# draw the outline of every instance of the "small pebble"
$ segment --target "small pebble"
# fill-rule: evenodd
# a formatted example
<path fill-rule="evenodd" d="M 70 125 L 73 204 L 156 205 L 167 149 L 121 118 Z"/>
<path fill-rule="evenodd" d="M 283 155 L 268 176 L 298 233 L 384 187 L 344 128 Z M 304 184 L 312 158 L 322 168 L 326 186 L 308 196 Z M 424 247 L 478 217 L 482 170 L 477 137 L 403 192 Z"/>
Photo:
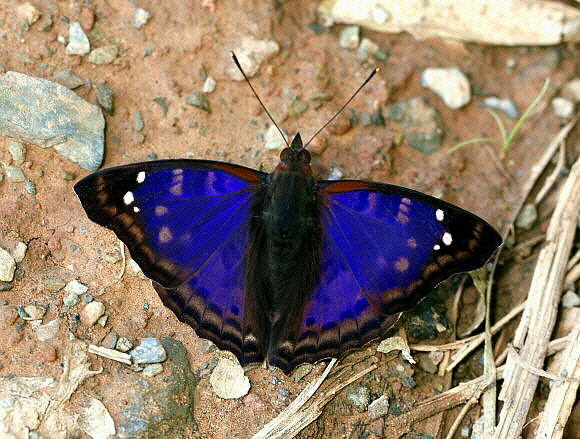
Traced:
<path fill-rule="evenodd" d="M 339 180 L 344 176 L 343 172 L 340 169 L 336 164 L 331 164 L 331 165 L 326 177 L 327 180 Z"/>
<path fill-rule="evenodd" d="M 294 377 L 293 377 L 295 382 L 299 382 L 300 380 L 311 372 L 313 368 L 313 364 L 307 364 L 307 363 L 300 366 L 296 369 L 294 373 Z"/>
<path fill-rule="evenodd" d="M 153 363 L 155 364 L 150 364 L 144 367 L 143 371 L 143 375 L 149 377 L 153 377 L 163 372 L 163 367 L 162 365 L 158 363 Z"/>
<path fill-rule="evenodd" d="M 69 24 L 69 42 L 66 47 L 66 55 L 84 56 L 90 52 L 90 43 L 79 22 L 75 21 Z"/>
<path fill-rule="evenodd" d="M 346 398 L 355 408 L 362 412 L 367 410 L 370 402 L 370 392 L 368 388 L 364 386 L 355 386 L 347 391 Z"/>
<path fill-rule="evenodd" d="M 287 105 L 288 116 L 292 118 L 296 118 L 297 117 L 308 109 L 308 105 L 306 102 L 298 100 L 291 100 Z"/>
<path fill-rule="evenodd" d="M 97 322 L 101 327 L 105 327 L 108 319 L 108 316 L 106 315 L 102 315 L 97 321 Z"/>
<path fill-rule="evenodd" d="M 271 125 L 268 129 L 264 137 L 265 143 L 265 148 L 268 150 L 277 150 L 285 148 L 286 144 L 280 133 L 275 125 Z M 285 139 L 288 140 L 287 134 L 282 130 Z"/>
<path fill-rule="evenodd" d="M 168 101 L 166 97 L 157 97 L 153 99 L 154 102 L 159 105 L 162 111 L 163 115 L 163 117 L 166 117 L 168 112 L 169 105 Z"/>
<path fill-rule="evenodd" d="M 250 383 L 248 377 L 245 376 L 243 368 L 239 364 L 224 358 L 220 358 L 211 375 L 209 381 L 214 391 L 218 397 L 225 399 L 233 399 L 240 398 L 248 394 L 250 387 Z"/>
<path fill-rule="evenodd" d="M 146 10 L 141 8 L 137 8 L 135 12 L 133 18 L 133 26 L 138 29 L 141 29 L 148 21 L 151 17 L 151 14 Z"/>
<path fill-rule="evenodd" d="M 67 171 L 63 170 L 61 170 L 60 173 L 60 178 L 66 181 L 71 181 L 75 179 L 76 177 L 76 175 Z"/>
<path fill-rule="evenodd" d="M 205 81 L 202 90 L 202 92 L 207 94 L 211 93 L 215 91 L 216 85 L 216 80 L 211 77 L 208 76 Z"/>
<path fill-rule="evenodd" d="M 207 353 L 215 351 L 217 348 L 214 343 L 208 340 L 203 339 L 201 345 L 201 351 Z"/>
<path fill-rule="evenodd" d="M 54 77 L 57 82 L 72 90 L 81 86 L 85 84 L 85 81 L 81 78 L 73 74 L 72 74 L 70 70 L 60 71 L 54 74 Z"/>
<path fill-rule="evenodd" d="M 82 324 L 87 327 L 92 327 L 105 312 L 105 307 L 103 303 L 98 301 L 94 301 L 87 304 L 79 313 Z"/>
<path fill-rule="evenodd" d="M 84 293 L 83 295 L 83 299 L 85 303 L 89 303 L 93 301 L 93 297 L 92 295 L 88 293 Z"/>
<path fill-rule="evenodd" d="M 580 77 L 578 77 L 566 83 L 562 88 L 562 96 L 575 102 L 580 102 Z"/>
<path fill-rule="evenodd" d="M 186 98 L 185 103 L 189 105 L 193 106 L 209 113 L 211 112 L 209 101 L 205 93 L 199 92 L 194 92 Z"/>
<path fill-rule="evenodd" d="M 4 165 L 6 175 L 7 179 L 13 182 L 24 182 L 26 179 L 22 170 L 22 169 L 19 168 L 15 166 L 8 165 Z"/>
<path fill-rule="evenodd" d="M 0 281 L 7 282 L 12 282 L 16 268 L 16 263 L 12 255 L 7 251 L 0 247 Z"/>
<path fill-rule="evenodd" d="M 2 305 L 0 307 L 0 330 L 5 330 L 12 326 L 16 320 L 18 316 L 18 314 L 12 306 Z"/>
<path fill-rule="evenodd" d="M 371 40 L 367 38 L 363 38 L 358 49 L 358 56 L 361 61 L 365 61 L 379 51 L 379 46 Z"/>
<path fill-rule="evenodd" d="M 72 293 L 77 295 L 81 295 L 87 292 L 88 291 L 88 287 L 77 280 L 76 279 L 69 282 L 68 282 L 64 288 L 67 293 Z"/>
<path fill-rule="evenodd" d="M 95 17 L 94 10 L 91 8 L 85 5 L 81 7 L 79 18 L 79 22 L 82 28 L 86 31 L 91 31 L 94 25 Z"/>
<path fill-rule="evenodd" d="M 80 301 L 79 296 L 73 293 L 70 293 L 63 297 L 63 303 L 66 308 L 66 311 L 71 308 L 77 305 Z"/>
<path fill-rule="evenodd" d="M 342 135 L 349 131 L 351 127 L 352 123 L 346 112 L 342 112 L 337 116 L 333 122 L 328 125 L 328 131 L 332 134 L 338 135 Z"/>
<path fill-rule="evenodd" d="M 49 293 L 55 293 L 61 290 L 65 287 L 66 283 L 60 278 L 49 278 L 42 281 L 43 290 L 48 292 Z"/>
<path fill-rule="evenodd" d="M 122 352 L 127 352 L 133 348 L 133 345 L 127 337 L 122 336 L 120 337 L 119 337 L 116 343 L 116 349 Z"/>
<path fill-rule="evenodd" d="M 101 65 L 108 64 L 114 61 L 118 54 L 118 47 L 115 45 L 108 45 L 92 50 L 88 57 L 89 62 L 97 65 Z"/>
<path fill-rule="evenodd" d="M 371 402 L 368 406 L 368 414 L 372 421 L 388 414 L 389 403 L 388 399 L 384 394 L 382 396 L 375 400 Z"/>
<path fill-rule="evenodd" d="M 17 13 L 26 23 L 29 26 L 36 22 L 41 17 L 41 12 L 33 5 L 29 2 L 25 2 L 17 7 Z"/>
<path fill-rule="evenodd" d="M 16 141 L 12 140 L 8 142 L 8 149 L 12 157 L 13 162 L 18 165 L 22 165 L 25 159 L 25 147 L 23 143 Z"/>
<path fill-rule="evenodd" d="M 450 68 L 428 68 L 423 71 L 420 80 L 421 85 L 431 90 L 441 97 L 446 105 L 453 109 L 459 109 L 471 101 L 471 91 L 469 81 L 463 72 L 455 67 Z"/>
<path fill-rule="evenodd" d="M 36 193 L 36 186 L 31 180 L 27 179 L 25 181 L 25 188 L 26 192 L 32 195 L 35 195 Z"/>
<path fill-rule="evenodd" d="M 569 118 L 572 114 L 574 110 L 574 103 L 566 98 L 561 97 L 557 97 L 551 100 L 555 115 L 562 118 Z"/>
<path fill-rule="evenodd" d="M 101 346 L 111 349 L 116 349 L 116 345 L 118 340 L 118 336 L 116 332 L 117 331 L 111 330 L 103 339 L 100 343 Z"/>
<path fill-rule="evenodd" d="M 141 114 L 137 109 L 133 113 L 134 129 L 136 132 L 140 132 L 144 127 L 144 122 L 143 118 Z"/>
<path fill-rule="evenodd" d="M 102 109 L 109 115 L 113 115 L 114 111 L 114 98 L 113 91 L 109 87 L 104 84 L 100 84 L 97 86 L 96 97 L 97 102 Z"/>
<path fill-rule="evenodd" d="M 580 305 L 580 298 L 577 294 L 570 290 L 569 290 L 564 293 L 561 300 L 563 308 L 564 307 L 570 308 L 575 307 L 579 307 Z"/>
<path fill-rule="evenodd" d="M 44 307 L 36 305 L 29 305 L 24 307 L 24 310 L 28 316 L 28 318 L 24 320 L 41 320 L 45 314 L 46 313 L 46 309 Z"/>
<path fill-rule="evenodd" d="M 360 32 L 358 26 L 347 26 L 340 32 L 339 41 L 340 46 L 347 49 L 355 49 L 359 46 L 360 40 Z"/>
<path fill-rule="evenodd" d="M 479 105 L 480 108 L 489 108 L 499 110 L 505 113 L 507 117 L 513 120 L 518 117 L 518 111 L 514 103 L 509 98 L 500 99 L 494 96 L 484 99 Z"/>
<path fill-rule="evenodd" d="M 35 331 L 39 341 L 44 342 L 48 341 L 54 338 L 58 332 L 60 327 L 60 322 L 58 318 L 46 323 L 48 324 L 38 326 Z"/>
<path fill-rule="evenodd" d="M 129 353 L 133 359 L 137 364 L 142 364 L 159 363 L 165 361 L 167 357 L 165 350 L 159 340 L 151 337 L 142 338 L 140 345 L 131 351 Z"/>
<path fill-rule="evenodd" d="M 518 216 L 516 220 L 516 227 L 526 230 L 528 230 L 532 228 L 538 217 L 537 209 L 533 203 L 529 203 L 524 206 Z"/>

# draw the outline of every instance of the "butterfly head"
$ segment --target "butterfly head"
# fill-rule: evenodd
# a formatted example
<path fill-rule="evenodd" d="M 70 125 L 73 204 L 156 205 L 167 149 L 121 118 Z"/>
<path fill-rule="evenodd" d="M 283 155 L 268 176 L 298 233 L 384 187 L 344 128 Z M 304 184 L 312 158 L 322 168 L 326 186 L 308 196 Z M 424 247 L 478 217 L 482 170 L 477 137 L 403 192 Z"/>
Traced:
<path fill-rule="evenodd" d="M 310 168 L 311 154 L 305 149 L 304 149 L 300 134 L 298 132 L 293 139 L 289 147 L 285 148 L 280 155 L 280 164 L 278 165 L 278 169 L 288 169 L 305 172 L 311 174 Z"/>

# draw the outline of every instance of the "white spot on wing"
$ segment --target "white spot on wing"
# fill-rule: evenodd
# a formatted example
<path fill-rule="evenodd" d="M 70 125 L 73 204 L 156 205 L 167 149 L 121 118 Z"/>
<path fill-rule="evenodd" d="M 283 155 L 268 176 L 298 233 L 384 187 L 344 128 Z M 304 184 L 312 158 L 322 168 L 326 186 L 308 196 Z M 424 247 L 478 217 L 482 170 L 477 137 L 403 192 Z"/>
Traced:
<path fill-rule="evenodd" d="M 452 236 L 449 232 L 445 232 L 443 235 L 442 240 L 444 244 L 448 246 L 451 245 L 452 241 Z"/>
<path fill-rule="evenodd" d="M 168 209 L 165 206 L 159 205 L 155 207 L 155 213 L 157 216 L 161 216 L 167 213 Z"/>
<path fill-rule="evenodd" d="M 141 212 L 140 211 L 140 209 L 138 207 L 134 206 L 133 209 L 135 213 Z"/>
<path fill-rule="evenodd" d="M 433 249 L 437 251 L 438 250 L 440 250 L 440 245 L 437 244 L 433 246 Z"/>
<path fill-rule="evenodd" d="M 131 191 L 127 191 L 123 197 L 123 201 L 125 205 L 130 205 L 132 202 L 133 204 L 134 198 L 133 194 Z"/>
<path fill-rule="evenodd" d="M 138 182 L 136 183 L 142 183 L 145 179 L 145 175 L 146 175 L 144 171 L 140 171 L 137 175 L 136 181 Z"/>
<path fill-rule="evenodd" d="M 165 244 L 172 240 L 173 238 L 172 234 L 170 230 L 167 226 L 163 226 L 160 231 L 158 236 L 158 240 L 160 244 Z"/>
<path fill-rule="evenodd" d="M 444 213 L 441 209 L 437 209 L 436 212 L 436 219 L 439 221 L 443 221 L 444 217 Z"/>
<path fill-rule="evenodd" d="M 173 195 L 179 196 L 183 195 L 182 184 L 183 183 L 178 183 L 171 187 L 169 190 Z"/>

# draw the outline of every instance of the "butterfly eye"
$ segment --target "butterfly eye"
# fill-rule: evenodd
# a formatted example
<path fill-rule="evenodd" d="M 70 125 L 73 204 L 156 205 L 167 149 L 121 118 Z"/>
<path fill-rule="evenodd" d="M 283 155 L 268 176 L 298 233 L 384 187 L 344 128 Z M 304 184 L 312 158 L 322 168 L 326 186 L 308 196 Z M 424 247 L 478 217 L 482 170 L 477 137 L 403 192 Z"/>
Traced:
<path fill-rule="evenodd" d="M 311 156 L 308 150 L 303 149 L 299 152 L 298 157 L 298 161 L 299 161 L 305 165 L 309 164 L 311 160 Z"/>
<path fill-rule="evenodd" d="M 293 151 L 289 148 L 286 148 L 281 152 L 280 157 L 281 162 L 288 163 L 292 162 L 294 157 L 294 155 Z"/>

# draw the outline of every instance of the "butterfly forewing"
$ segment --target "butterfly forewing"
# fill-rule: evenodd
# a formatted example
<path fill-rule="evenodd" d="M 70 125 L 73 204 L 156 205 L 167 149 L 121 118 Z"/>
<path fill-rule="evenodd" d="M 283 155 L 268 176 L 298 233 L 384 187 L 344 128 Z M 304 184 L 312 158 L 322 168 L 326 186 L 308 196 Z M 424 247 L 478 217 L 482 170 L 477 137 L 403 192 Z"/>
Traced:
<path fill-rule="evenodd" d="M 180 319 L 198 330 L 199 335 L 214 341 L 220 348 L 231 350 L 244 362 L 261 361 L 264 357 L 265 323 L 255 323 L 256 320 L 266 321 L 264 309 L 247 303 L 246 278 L 246 257 L 252 202 L 265 174 L 243 167 L 218 162 L 189 160 L 167 160 L 111 168 L 88 176 L 75 185 L 75 189 L 90 219 L 113 230 L 128 247 L 132 257 L 153 281 L 156 289 L 163 301 Z M 251 310 L 251 319 L 246 315 Z"/>
<path fill-rule="evenodd" d="M 300 331 L 292 355 L 282 355 L 276 350 L 270 353 L 270 361 L 284 369 L 291 369 L 303 362 L 313 362 L 323 358 L 336 357 L 349 349 L 360 346 L 384 333 L 396 320 L 400 312 L 411 308 L 431 291 L 437 284 L 456 273 L 472 270 L 482 265 L 501 243 L 501 238 L 493 228 L 475 215 L 443 201 L 405 188 L 372 182 L 350 181 L 327 182 L 321 181 L 318 185 L 322 231 L 322 256 L 320 281 L 308 296 L 299 323 Z M 291 342 L 284 339 L 281 344 Z"/>

